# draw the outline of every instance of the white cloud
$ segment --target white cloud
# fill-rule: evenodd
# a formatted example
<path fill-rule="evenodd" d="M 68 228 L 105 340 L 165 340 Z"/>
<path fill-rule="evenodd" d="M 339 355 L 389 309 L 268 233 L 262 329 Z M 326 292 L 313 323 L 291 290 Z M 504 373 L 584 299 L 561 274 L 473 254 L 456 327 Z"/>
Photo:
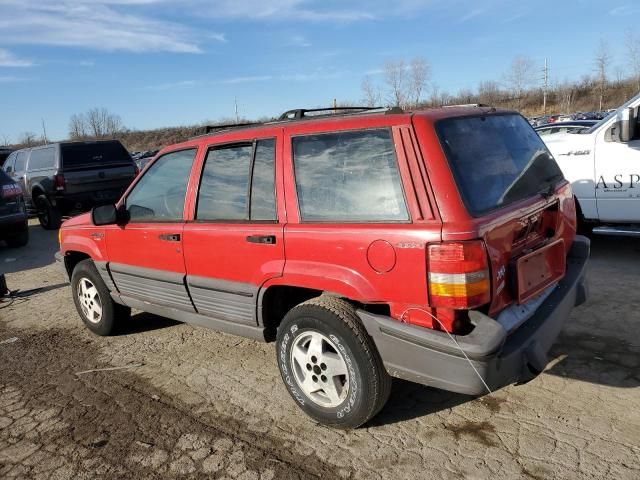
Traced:
<path fill-rule="evenodd" d="M 219 83 L 226 84 L 233 84 L 250 83 L 266 81 L 272 80 L 274 76 L 268 75 L 263 75 L 259 76 L 244 76 L 231 78 L 220 81 Z"/>
<path fill-rule="evenodd" d="M 202 84 L 201 82 L 193 80 L 184 80 L 182 81 L 172 82 L 162 83 L 164 84 L 150 85 L 144 88 L 147 90 L 158 91 L 163 91 L 175 89 L 186 89 L 196 87 Z"/>
<path fill-rule="evenodd" d="M 638 6 L 631 4 L 626 4 L 611 9 L 608 13 L 612 16 L 626 16 L 638 12 Z"/>
<path fill-rule="evenodd" d="M 20 81 L 21 79 L 17 77 L 11 76 L 0 76 L 0 83 L 9 82 L 13 82 Z"/>
<path fill-rule="evenodd" d="M 485 9 L 481 8 L 477 8 L 469 11 L 465 14 L 459 18 L 457 23 L 464 23 L 477 17 L 480 16 L 485 13 Z"/>
<path fill-rule="evenodd" d="M 302 35 L 293 35 L 290 39 L 288 45 L 296 47 L 310 47 L 313 45 Z"/>
<path fill-rule="evenodd" d="M 199 53 L 198 34 L 192 29 L 174 22 L 159 20 L 140 14 L 144 6 L 154 3 L 160 3 L 160 0 L 97 0 L 93 2 L 86 0 L 71 0 L 60 2 L 49 0 L 3 0 L 3 12 L 0 18 L 0 44 L 32 44 L 77 47 L 99 50 L 112 51 L 120 50 L 135 52 L 163 51 L 185 53 Z M 209 38 L 225 41 L 223 34 L 208 34 Z"/>
<path fill-rule="evenodd" d="M 0 67 L 30 67 L 34 65 L 30 60 L 22 59 L 16 57 L 9 51 L 5 49 L 0 48 Z"/>

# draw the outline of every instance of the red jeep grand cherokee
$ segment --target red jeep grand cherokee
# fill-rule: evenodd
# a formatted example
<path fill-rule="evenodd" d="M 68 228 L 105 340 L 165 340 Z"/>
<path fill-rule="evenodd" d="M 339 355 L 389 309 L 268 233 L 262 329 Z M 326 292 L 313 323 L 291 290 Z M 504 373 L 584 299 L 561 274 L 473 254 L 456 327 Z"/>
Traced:
<path fill-rule="evenodd" d="M 576 215 L 572 190 L 542 141 L 523 117 L 513 112 L 481 107 L 457 107 L 415 112 L 353 110 L 314 116 L 307 109 L 288 112 L 276 122 L 224 129 L 164 149 L 134 181 L 117 205 L 104 206 L 65 222 L 61 230 L 61 250 L 58 255 L 70 277 L 74 302 L 85 325 L 98 335 L 108 335 L 130 316 L 131 308 L 257 340 L 276 341 L 277 360 L 285 386 L 299 407 L 318 421 L 340 427 L 357 427 L 375 416 L 387 402 L 392 376 L 464 394 L 479 395 L 508 384 L 528 381 L 545 368 L 546 355 L 573 307 L 586 300 L 585 269 L 589 254 L 589 240 L 576 235 Z"/>

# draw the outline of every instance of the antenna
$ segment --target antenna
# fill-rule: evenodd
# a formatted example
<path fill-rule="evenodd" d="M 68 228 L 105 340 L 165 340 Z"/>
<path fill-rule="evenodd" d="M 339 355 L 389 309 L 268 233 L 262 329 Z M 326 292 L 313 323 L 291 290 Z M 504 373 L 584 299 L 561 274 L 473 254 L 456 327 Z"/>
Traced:
<path fill-rule="evenodd" d="M 237 97 L 234 97 L 235 111 L 236 124 L 240 123 L 239 122 L 238 106 L 237 101 Z"/>

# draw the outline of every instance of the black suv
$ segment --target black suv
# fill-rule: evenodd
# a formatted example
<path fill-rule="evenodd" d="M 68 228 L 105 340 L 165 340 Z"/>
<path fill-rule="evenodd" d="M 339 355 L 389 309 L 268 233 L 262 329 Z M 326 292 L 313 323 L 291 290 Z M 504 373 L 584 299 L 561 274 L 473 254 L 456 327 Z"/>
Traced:
<path fill-rule="evenodd" d="M 138 169 L 127 151 L 120 142 L 115 141 L 71 142 L 59 143 L 21 150 L 12 153 L 5 162 L 4 169 L 22 188 L 28 208 L 36 210 L 41 224 L 45 229 L 57 229 L 61 223 L 61 217 L 73 211 L 85 211 L 97 205 L 106 204 L 115 202 L 138 173 Z"/>
<path fill-rule="evenodd" d="M 5 240 L 9 247 L 19 247 L 28 244 L 29 235 L 27 221 L 28 219 L 22 191 L 19 185 L 12 180 L 4 171 L 0 170 L 0 240 Z"/>

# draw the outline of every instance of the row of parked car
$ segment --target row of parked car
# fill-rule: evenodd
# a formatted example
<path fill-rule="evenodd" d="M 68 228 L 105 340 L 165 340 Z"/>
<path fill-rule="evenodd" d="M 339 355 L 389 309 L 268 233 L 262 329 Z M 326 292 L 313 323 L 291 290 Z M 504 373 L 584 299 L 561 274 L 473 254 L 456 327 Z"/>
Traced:
<path fill-rule="evenodd" d="M 21 246 L 28 242 L 27 218 L 29 212 L 35 212 L 43 229 L 58 229 L 63 217 L 72 213 L 86 211 L 95 206 L 115 202 L 139 172 L 139 168 L 120 142 L 114 140 L 89 142 L 63 142 L 18 150 L 9 154 L 2 167 L 0 181 L 2 192 L 0 199 L 0 234 L 10 246 Z"/>
<path fill-rule="evenodd" d="M 532 117 L 528 119 L 532 126 L 537 127 L 550 124 L 574 121 L 581 121 L 585 120 L 598 121 L 603 119 L 616 110 L 614 109 L 590 112 L 578 112 L 571 114 L 565 114 L 547 115 Z"/>

